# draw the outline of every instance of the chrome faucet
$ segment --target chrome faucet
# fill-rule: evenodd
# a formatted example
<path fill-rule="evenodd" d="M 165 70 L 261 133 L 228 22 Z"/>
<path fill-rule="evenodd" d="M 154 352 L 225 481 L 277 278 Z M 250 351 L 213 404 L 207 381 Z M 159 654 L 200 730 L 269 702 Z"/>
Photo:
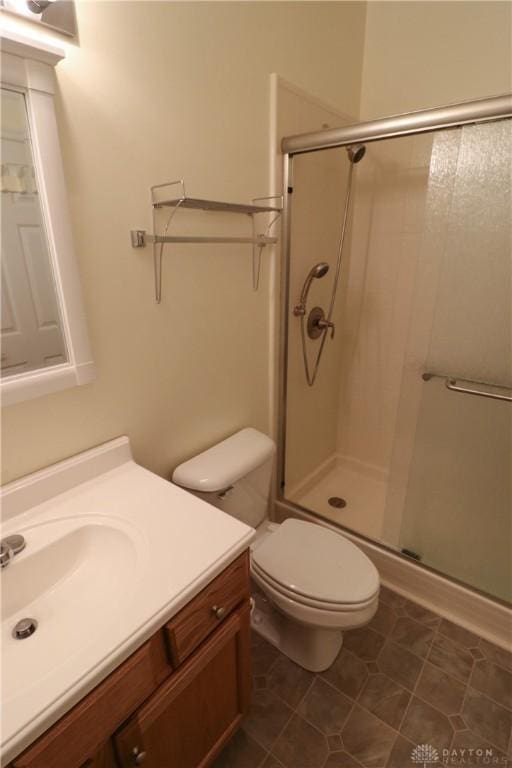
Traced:
<path fill-rule="evenodd" d="M 5 538 L 0 541 L 0 567 L 3 568 L 7 566 L 15 556 L 21 552 L 25 548 L 26 544 L 25 538 L 21 535 L 15 534 Z"/>

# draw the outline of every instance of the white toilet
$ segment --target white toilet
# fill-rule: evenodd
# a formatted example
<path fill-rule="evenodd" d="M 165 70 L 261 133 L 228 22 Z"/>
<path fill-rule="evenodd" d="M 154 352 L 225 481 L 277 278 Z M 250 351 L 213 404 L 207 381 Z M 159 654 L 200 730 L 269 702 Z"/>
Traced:
<path fill-rule="evenodd" d="M 343 630 L 359 627 L 370 621 L 378 608 L 379 576 L 375 567 L 359 548 L 343 536 L 321 525 L 290 518 L 280 525 L 268 522 L 268 510 L 275 445 L 271 439 L 254 429 L 246 428 L 176 468 L 172 477 L 173 482 L 258 530 L 251 550 L 251 575 L 266 598 L 266 603 L 253 614 L 253 627 L 300 666 L 316 672 L 326 669 L 332 664 L 341 647 Z"/>

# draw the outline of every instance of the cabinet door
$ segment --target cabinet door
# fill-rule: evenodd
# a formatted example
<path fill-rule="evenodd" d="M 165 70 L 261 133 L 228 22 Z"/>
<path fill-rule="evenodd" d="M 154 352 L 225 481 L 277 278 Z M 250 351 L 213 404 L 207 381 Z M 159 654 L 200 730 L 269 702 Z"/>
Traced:
<path fill-rule="evenodd" d="M 93 757 L 85 762 L 80 768 L 118 768 L 118 765 L 116 761 L 112 742 L 107 742 Z"/>
<path fill-rule="evenodd" d="M 23 753 L 14 760 L 13 768 L 84 768 L 88 760 L 96 767 L 96 757 L 117 728 L 151 695 L 170 672 L 166 658 L 162 632 L 158 632 L 150 641 L 140 648 Z M 101 761 L 98 765 L 103 768 Z"/>
<path fill-rule="evenodd" d="M 250 633 L 249 604 L 245 603 L 214 633 L 197 650 L 158 690 L 117 734 L 115 740 L 120 765 L 124 768 L 142 765 L 146 768 L 207 768 L 236 729 L 249 704 L 251 680 L 250 669 Z"/>

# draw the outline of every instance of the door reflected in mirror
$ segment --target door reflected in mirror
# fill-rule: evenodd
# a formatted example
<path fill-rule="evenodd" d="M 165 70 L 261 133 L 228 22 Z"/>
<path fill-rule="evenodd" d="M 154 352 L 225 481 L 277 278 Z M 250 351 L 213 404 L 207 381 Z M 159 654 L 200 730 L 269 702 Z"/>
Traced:
<path fill-rule="evenodd" d="M 1 146 L 2 164 L 1 231 L 2 262 L 1 301 L 1 374 L 3 378 L 13 375 L 66 363 L 68 359 L 46 229 L 38 191 L 25 97 L 22 92 L 1 88 Z"/>

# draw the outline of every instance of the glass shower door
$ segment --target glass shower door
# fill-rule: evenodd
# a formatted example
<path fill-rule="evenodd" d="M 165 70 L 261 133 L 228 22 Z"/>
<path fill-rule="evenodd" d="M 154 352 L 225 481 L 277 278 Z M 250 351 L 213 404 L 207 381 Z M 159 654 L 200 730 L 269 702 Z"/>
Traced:
<path fill-rule="evenodd" d="M 414 311 L 409 334 L 407 360 L 404 370 L 387 505 L 387 520 L 398 524 L 400 547 L 419 557 L 423 563 L 501 599 L 512 602 L 512 402 L 467 393 L 447 387 L 447 380 L 457 380 L 454 386 L 509 398 L 512 385 L 512 308 L 511 183 L 512 135 L 510 119 L 502 122 L 476 126 L 435 134 L 432 152 L 425 229 L 416 282 Z M 420 380 L 421 374 L 435 374 Z"/>

